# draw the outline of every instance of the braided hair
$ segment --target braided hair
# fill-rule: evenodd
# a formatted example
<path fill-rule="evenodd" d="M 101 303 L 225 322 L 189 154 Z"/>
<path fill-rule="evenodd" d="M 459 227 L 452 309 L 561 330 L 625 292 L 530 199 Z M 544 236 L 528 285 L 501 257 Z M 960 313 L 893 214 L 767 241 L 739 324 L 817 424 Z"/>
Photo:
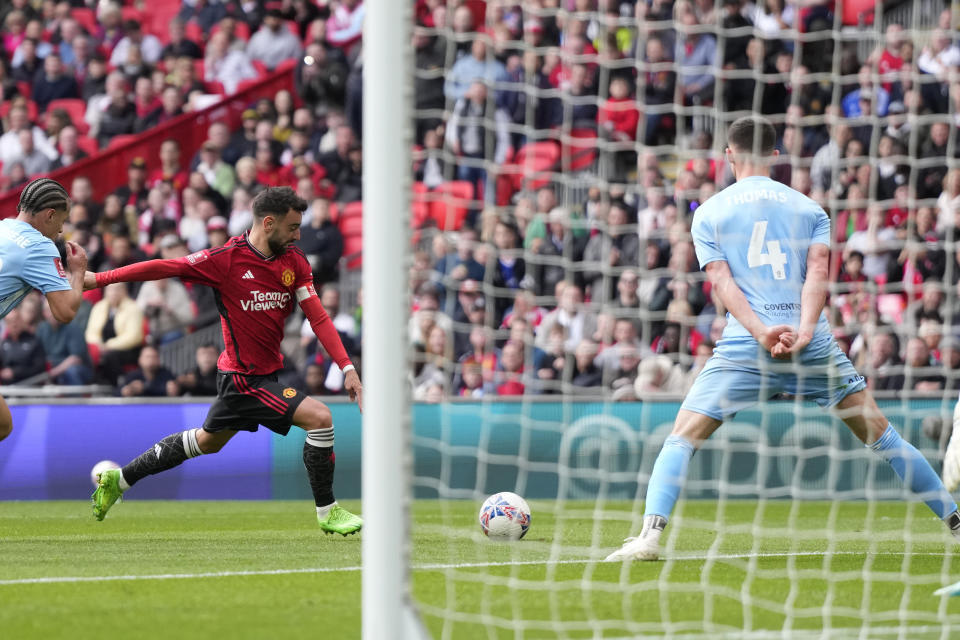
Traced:
<path fill-rule="evenodd" d="M 69 196 L 65 188 L 58 182 L 49 178 L 39 178 L 29 183 L 24 189 L 21 194 L 18 206 L 18 211 L 34 214 L 50 208 L 60 211 L 68 209 L 69 205 Z"/>

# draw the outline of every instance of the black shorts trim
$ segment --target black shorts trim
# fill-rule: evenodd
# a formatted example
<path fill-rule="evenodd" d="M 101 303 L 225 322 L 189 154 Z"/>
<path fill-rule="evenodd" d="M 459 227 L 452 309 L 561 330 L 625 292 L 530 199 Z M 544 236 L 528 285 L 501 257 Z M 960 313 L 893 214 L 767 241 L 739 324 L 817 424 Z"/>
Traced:
<path fill-rule="evenodd" d="M 282 435 L 286 435 L 293 423 L 293 414 L 307 396 L 293 387 L 285 387 L 278 383 L 277 375 L 255 376 L 231 372 L 217 372 L 218 397 L 207 414 L 203 429 L 211 433 L 226 430 L 236 430 L 257 431 L 260 425 Z"/>

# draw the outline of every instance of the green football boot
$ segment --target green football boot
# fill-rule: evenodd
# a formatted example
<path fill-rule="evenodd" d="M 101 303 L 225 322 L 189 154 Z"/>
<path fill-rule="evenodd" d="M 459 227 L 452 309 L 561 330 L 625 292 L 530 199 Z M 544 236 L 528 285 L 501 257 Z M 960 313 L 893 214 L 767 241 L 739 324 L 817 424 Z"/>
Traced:
<path fill-rule="evenodd" d="M 117 469 L 111 469 L 103 472 L 98 475 L 98 487 L 92 495 L 92 503 L 94 515 L 98 521 L 102 521 L 111 507 L 121 498 L 123 491 L 120 489 L 119 482 L 121 470 Z"/>
<path fill-rule="evenodd" d="M 344 536 L 350 535 L 360 531 L 363 525 L 363 519 L 334 503 L 324 519 L 318 516 L 318 522 L 322 530 L 327 534 L 338 533 Z"/>

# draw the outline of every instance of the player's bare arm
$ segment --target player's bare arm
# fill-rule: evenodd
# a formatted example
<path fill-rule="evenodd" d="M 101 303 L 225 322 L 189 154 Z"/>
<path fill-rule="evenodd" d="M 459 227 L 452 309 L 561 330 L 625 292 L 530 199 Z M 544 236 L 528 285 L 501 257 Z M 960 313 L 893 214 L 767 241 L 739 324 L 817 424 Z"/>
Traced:
<path fill-rule="evenodd" d="M 808 250 L 806 278 L 801 293 L 801 318 L 800 325 L 796 332 L 796 338 L 791 344 L 783 341 L 773 347 L 771 353 L 776 357 L 789 357 L 802 351 L 811 341 L 824 306 L 826 301 L 829 260 L 829 246 L 820 243 L 812 244 Z"/>
<path fill-rule="evenodd" d="M 295 291 L 297 299 L 315 334 L 329 355 L 344 373 L 344 386 L 352 400 L 357 402 L 358 406 L 362 412 L 362 384 L 354 366 L 351 362 L 332 320 L 326 312 L 321 303 L 312 284 L 301 284 Z"/>
<path fill-rule="evenodd" d="M 66 246 L 66 259 L 71 290 L 53 291 L 46 294 L 52 315 L 59 323 L 66 324 L 73 320 L 82 301 L 82 294 L 84 290 L 87 261 L 87 256 L 83 248 L 73 242 L 67 241 Z"/>
<path fill-rule="evenodd" d="M 723 305 L 750 333 L 764 349 L 770 351 L 775 345 L 780 344 L 781 336 L 786 340 L 791 340 L 792 327 L 785 325 L 766 326 L 753 311 L 742 291 L 736 283 L 726 261 L 717 260 L 707 264 L 705 269 L 715 292 Z"/>

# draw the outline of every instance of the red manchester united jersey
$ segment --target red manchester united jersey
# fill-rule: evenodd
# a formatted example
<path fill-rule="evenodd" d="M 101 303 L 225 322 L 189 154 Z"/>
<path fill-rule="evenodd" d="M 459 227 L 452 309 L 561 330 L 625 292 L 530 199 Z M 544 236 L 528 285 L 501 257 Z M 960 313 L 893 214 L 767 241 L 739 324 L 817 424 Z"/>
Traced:
<path fill-rule="evenodd" d="M 176 276 L 184 280 L 209 286 L 214 289 L 220 315 L 225 348 L 218 361 L 218 370 L 226 372 L 237 372 L 250 375 L 266 375 L 281 369 L 283 362 L 280 348 L 286 320 L 297 302 L 302 303 L 306 312 L 310 306 L 305 303 L 310 299 L 319 307 L 313 285 L 311 268 L 301 250 L 292 246 L 279 255 L 266 256 L 249 243 L 246 235 L 231 238 L 223 247 L 201 251 L 175 260 L 153 260 L 97 274 L 97 283 L 101 286 L 118 281 L 148 280 Z M 311 318 L 325 347 L 341 368 L 351 363 L 330 320 L 320 306 L 319 317 Z M 308 317 L 317 313 L 307 312 Z"/>

